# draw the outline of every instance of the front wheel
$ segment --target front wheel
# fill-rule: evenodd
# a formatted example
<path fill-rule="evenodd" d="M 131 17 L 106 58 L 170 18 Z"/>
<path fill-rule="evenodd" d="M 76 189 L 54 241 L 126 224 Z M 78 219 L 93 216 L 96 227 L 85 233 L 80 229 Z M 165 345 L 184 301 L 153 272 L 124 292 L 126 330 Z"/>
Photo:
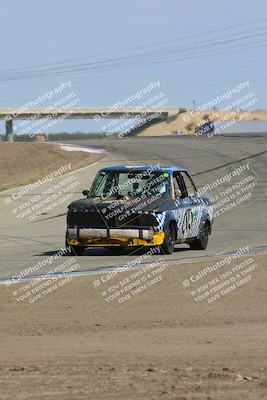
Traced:
<path fill-rule="evenodd" d="M 166 254 L 172 254 L 174 250 L 175 240 L 175 228 L 174 224 L 169 224 L 166 230 L 165 231 L 164 241 L 161 247 L 162 247 L 163 253 Z"/>
<path fill-rule="evenodd" d="M 120 255 L 123 254 L 124 250 L 124 247 L 118 246 L 109 246 L 111 247 L 107 247 L 107 248 L 111 255 L 112 254 L 114 256 Z"/>
<path fill-rule="evenodd" d="M 204 250 L 207 248 L 209 236 L 209 228 L 208 224 L 205 224 L 205 226 L 201 228 L 199 235 L 200 236 L 191 243 L 190 244 L 190 249 L 195 250 Z"/>
<path fill-rule="evenodd" d="M 74 245 L 69 245 L 67 240 L 67 236 L 66 234 L 65 243 L 65 248 L 68 249 L 69 249 L 69 254 L 73 256 L 82 256 L 84 253 L 84 249 L 86 249 L 82 246 Z"/>
<path fill-rule="evenodd" d="M 84 252 L 84 247 L 75 245 L 71 245 L 70 248 L 70 255 L 75 256 L 83 256 Z"/>

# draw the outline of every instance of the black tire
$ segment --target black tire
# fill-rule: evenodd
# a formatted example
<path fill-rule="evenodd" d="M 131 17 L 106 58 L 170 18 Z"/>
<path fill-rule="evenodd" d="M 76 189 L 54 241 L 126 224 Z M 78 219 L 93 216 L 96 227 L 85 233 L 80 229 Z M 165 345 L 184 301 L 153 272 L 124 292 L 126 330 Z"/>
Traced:
<path fill-rule="evenodd" d="M 166 229 L 165 231 L 165 235 L 163 244 L 161 246 L 163 254 L 172 254 L 174 250 L 175 240 L 175 227 L 173 223 L 170 223 Z"/>
<path fill-rule="evenodd" d="M 66 235 L 65 242 L 65 247 L 66 249 L 70 247 L 70 252 L 69 254 L 73 256 L 83 256 L 84 254 L 84 252 L 85 248 L 81 246 L 75 245 L 69 245 L 67 241 L 67 237 Z"/>
<path fill-rule="evenodd" d="M 71 253 L 69 253 L 73 256 L 83 256 L 84 254 L 84 247 L 75 245 L 71 245 L 70 248 L 71 246 Z"/>
<path fill-rule="evenodd" d="M 209 236 L 209 225 L 206 223 L 199 233 L 199 237 L 196 239 L 191 243 L 190 244 L 190 249 L 195 250 L 204 250 L 207 248 Z"/>
<path fill-rule="evenodd" d="M 109 246 L 111 247 L 107 247 L 108 250 L 112 255 L 117 256 L 115 255 L 120 255 L 124 252 L 124 248 L 120 246 Z"/>

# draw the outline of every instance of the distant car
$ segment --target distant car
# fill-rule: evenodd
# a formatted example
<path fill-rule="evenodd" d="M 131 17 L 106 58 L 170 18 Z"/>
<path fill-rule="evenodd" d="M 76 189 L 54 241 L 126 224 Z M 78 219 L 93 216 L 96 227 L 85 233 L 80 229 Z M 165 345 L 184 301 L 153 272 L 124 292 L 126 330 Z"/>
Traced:
<path fill-rule="evenodd" d="M 165 167 L 153 165 L 155 166 L 114 166 L 101 169 L 98 173 L 90 189 L 83 191 L 84 199 L 73 201 L 68 208 L 67 219 L 66 246 L 71 246 L 73 254 L 82 255 L 86 247 L 107 247 L 114 250 L 122 247 L 161 246 L 162 252 L 168 254 L 173 253 L 175 243 L 188 243 L 191 249 L 197 249 L 202 250 L 206 249 L 213 222 L 213 209 L 212 200 L 208 197 L 198 195 L 196 187 L 187 170 L 182 167 Z"/>
<path fill-rule="evenodd" d="M 196 136 L 200 136 L 205 135 L 209 137 L 213 136 L 215 133 L 215 126 L 214 121 L 212 121 L 210 116 L 208 115 L 206 115 L 203 117 L 205 122 L 199 127 L 197 129 L 195 133 Z"/>

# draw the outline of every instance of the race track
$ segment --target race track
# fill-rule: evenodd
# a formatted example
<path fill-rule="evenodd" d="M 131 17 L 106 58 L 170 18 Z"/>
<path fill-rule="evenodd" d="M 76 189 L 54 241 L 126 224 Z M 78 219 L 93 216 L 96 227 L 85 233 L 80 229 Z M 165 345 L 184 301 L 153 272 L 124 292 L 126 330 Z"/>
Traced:
<path fill-rule="evenodd" d="M 45 184 L 15 200 L 11 197 L 13 192 L 18 193 L 19 189 L 0 193 L 0 200 L 1 204 L 0 211 L 1 229 L 0 233 L 1 249 L 0 263 L 1 279 L 8 278 L 54 254 L 64 246 L 65 225 L 67 204 L 72 200 L 81 198 L 81 191 L 89 186 L 97 171 L 101 166 L 118 164 L 131 165 L 153 164 L 170 165 L 182 165 L 189 169 L 198 187 L 202 188 L 231 173 L 242 166 L 246 166 L 238 179 L 245 179 L 252 175 L 256 183 L 246 200 L 241 202 L 227 211 L 223 211 L 214 225 L 207 251 L 190 251 L 188 245 L 178 245 L 173 255 L 165 257 L 170 261 L 228 253 L 246 244 L 251 248 L 259 248 L 266 245 L 267 217 L 264 211 L 266 205 L 267 191 L 266 167 L 267 163 L 267 135 L 242 137 L 229 135 L 224 137 L 216 137 L 212 139 L 188 137 L 137 138 L 102 140 L 93 139 L 73 143 L 95 145 L 106 148 L 109 152 L 109 156 L 105 160 L 73 173 L 76 184 L 69 194 L 70 198 L 54 207 L 44 215 L 40 215 L 31 222 L 28 215 L 24 216 L 19 216 L 23 207 L 27 208 L 26 203 L 35 196 L 47 190 L 52 183 Z M 77 257 L 80 271 L 95 270 L 124 264 L 131 256 L 130 251 L 114 257 L 105 249 L 93 250 L 89 249 L 84 257 Z M 211 190 L 213 194 L 223 197 L 220 193 L 233 186 L 233 181 L 228 181 Z M 55 179 L 60 181 L 63 177 Z"/>

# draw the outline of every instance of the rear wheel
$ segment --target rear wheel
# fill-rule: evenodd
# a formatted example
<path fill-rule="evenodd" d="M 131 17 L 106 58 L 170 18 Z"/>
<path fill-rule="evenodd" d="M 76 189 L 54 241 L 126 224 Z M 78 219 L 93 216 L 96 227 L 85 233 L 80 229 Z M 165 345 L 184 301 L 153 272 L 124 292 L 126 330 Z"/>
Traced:
<path fill-rule="evenodd" d="M 199 234 L 199 237 L 196 239 L 191 243 L 190 244 L 190 249 L 195 250 L 204 250 L 207 248 L 209 236 L 209 225 L 206 223 L 202 228 Z"/>
<path fill-rule="evenodd" d="M 162 247 L 163 253 L 168 254 L 172 254 L 174 250 L 175 240 L 175 227 L 173 223 L 172 223 L 170 224 L 169 224 L 165 231 L 164 241 L 161 247 Z"/>

